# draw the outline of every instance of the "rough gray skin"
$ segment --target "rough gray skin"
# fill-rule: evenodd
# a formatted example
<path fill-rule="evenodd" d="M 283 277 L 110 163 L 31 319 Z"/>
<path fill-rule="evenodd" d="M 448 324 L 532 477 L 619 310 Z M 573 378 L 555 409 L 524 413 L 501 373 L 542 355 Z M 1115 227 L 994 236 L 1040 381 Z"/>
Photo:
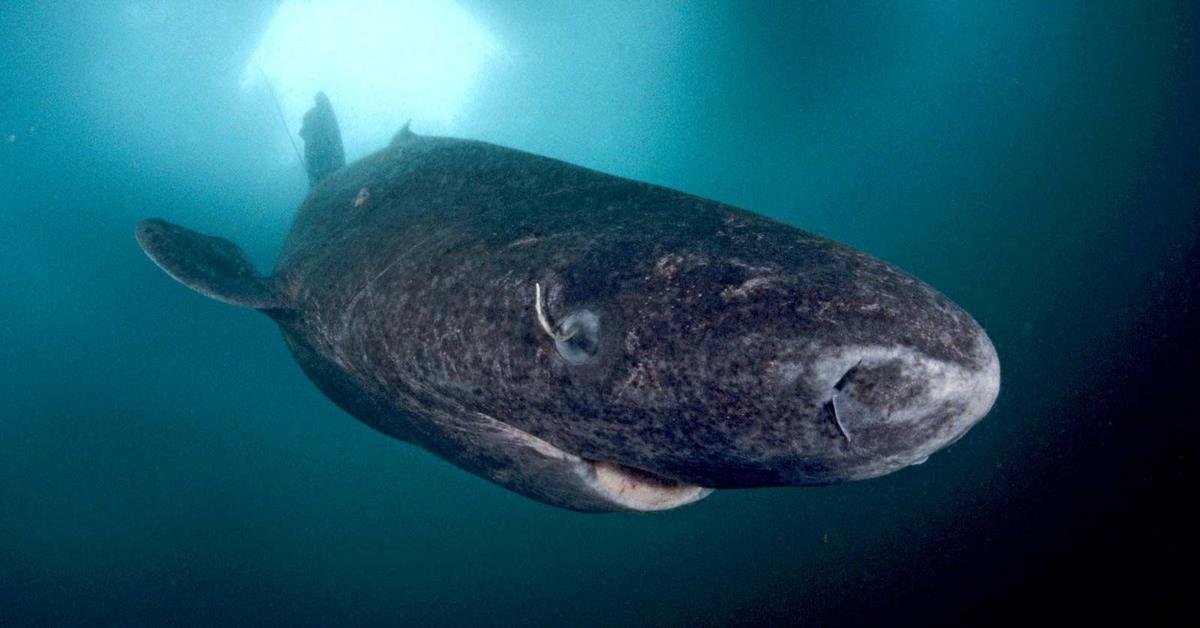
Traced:
<path fill-rule="evenodd" d="M 273 276 L 259 278 L 232 244 L 153 219 L 139 225 L 138 238 L 151 257 L 172 275 L 209 296 L 263 310 L 278 322 L 298 362 L 315 384 L 342 408 L 383 433 L 420 445 L 457 465 L 534 499 L 582 511 L 663 509 L 695 501 L 717 488 L 823 484 L 878 476 L 917 462 L 959 438 L 990 409 L 999 389 L 999 364 L 991 342 L 972 317 L 924 283 L 866 254 L 753 213 L 658 186 L 614 177 L 555 160 L 476 141 L 418 136 L 404 129 L 389 147 L 328 176 L 316 186 L 300 209 Z M 570 340 L 559 343 L 539 326 L 535 309 L 535 282 L 546 289 L 546 314 Z"/>

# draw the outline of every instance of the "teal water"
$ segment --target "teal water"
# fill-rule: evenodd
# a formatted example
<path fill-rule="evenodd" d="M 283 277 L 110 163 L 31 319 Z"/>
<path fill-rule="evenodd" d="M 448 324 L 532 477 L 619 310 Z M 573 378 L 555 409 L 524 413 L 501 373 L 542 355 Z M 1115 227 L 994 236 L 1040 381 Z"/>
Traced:
<path fill-rule="evenodd" d="M 987 329 L 1002 358 L 1004 386 L 994 411 L 957 444 L 921 465 L 883 478 L 833 487 L 722 491 L 691 507 L 653 515 L 580 515 L 528 501 L 370 429 L 336 409 L 302 376 L 269 319 L 203 298 L 172 282 L 147 260 L 132 237 L 136 221 L 155 215 L 236 240 L 267 269 L 308 186 L 269 99 L 241 88 L 238 79 L 276 8 L 246 3 L 5 3 L 0 6 L 0 566 L 0 625 L 689 625 L 984 623 L 1028 617 L 1161 620 L 1181 606 L 1188 583 L 1167 575 L 1195 551 L 1181 505 L 1194 490 L 1194 401 L 1200 211 L 1200 10 L 1192 3 L 638 3 L 533 2 L 518 5 L 460 2 L 505 50 L 482 70 L 469 99 L 452 121 L 415 118 L 413 128 L 493 141 L 746 207 L 858 247 L 916 274 L 960 304 Z M 330 91 L 335 107 L 353 124 L 355 107 Z"/>

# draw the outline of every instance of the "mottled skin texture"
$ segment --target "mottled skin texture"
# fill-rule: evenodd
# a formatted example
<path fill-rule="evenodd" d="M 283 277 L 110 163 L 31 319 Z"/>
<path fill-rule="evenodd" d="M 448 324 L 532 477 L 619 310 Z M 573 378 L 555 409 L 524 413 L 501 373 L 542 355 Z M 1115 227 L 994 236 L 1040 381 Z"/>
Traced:
<path fill-rule="evenodd" d="M 304 371 L 334 402 L 383 433 L 422 445 L 453 463 L 536 499 L 578 510 L 621 509 L 589 487 L 590 460 L 609 461 L 682 483 L 714 488 L 820 484 L 876 476 L 917 462 L 961 436 L 993 403 L 999 384 L 998 361 L 986 335 L 969 315 L 922 282 L 864 253 L 753 213 L 658 186 L 622 179 L 543 157 L 479 142 L 400 133 L 392 145 L 323 179 L 301 207 L 269 286 L 278 301 L 269 308 Z M 571 364 L 537 322 L 534 306 L 535 281 L 546 289 L 546 314 L 558 323 L 585 309 L 598 317 L 598 333 L 566 342 L 595 344 L 581 364 Z"/>
<path fill-rule="evenodd" d="M 973 367 L 981 361 L 978 327 L 970 317 L 932 289 L 872 257 L 763 217 L 661 187 L 620 179 L 546 158 L 477 142 L 411 136 L 324 181 L 302 207 L 275 274 L 282 290 L 303 314 L 285 326 L 293 343 L 303 342 L 351 376 L 365 393 L 416 416 L 485 414 L 588 458 L 610 460 L 703 486 L 730 487 L 838 481 L 860 460 L 901 453 L 924 434 L 879 428 L 846 442 L 824 408 L 831 392 L 782 382 L 775 365 L 812 363 L 816 353 L 830 346 L 902 343 L 937 358 Z M 569 365 L 537 325 L 532 301 L 535 280 L 548 287 L 548 313 L 560 319 L 577 309 L 589 309 L 601 319 L 599 351 L 586 365 Z M 374 426 L 403 439 L 411 429 L 409 420 L 385 419 Z M 371 193 L 367 202 L 353 206 L 363 188 Z"/>

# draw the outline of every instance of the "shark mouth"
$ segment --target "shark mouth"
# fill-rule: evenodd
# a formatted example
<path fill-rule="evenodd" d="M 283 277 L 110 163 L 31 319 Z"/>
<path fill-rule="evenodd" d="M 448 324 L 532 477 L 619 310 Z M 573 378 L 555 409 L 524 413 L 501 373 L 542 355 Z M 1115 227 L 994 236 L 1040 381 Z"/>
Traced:
<path fill-rule="evenodd" d="M 595 491 L 617 504 L 630 510 L 643 511 L 653 511 L 671 509 L 700 500 L 712 493 L 713 489 L 683 483 L 642 470 L 610 462 L 598 461 L 585 461 L 590 463 L 592 474 L 584 478 Z"/>
<path fill-rule="evenodd" d="M 609 461 L 589 459 L 563 450 L 540 438 L 487 415 L 476 413 L 477 419 L 482 420 L 487 432 L 503 441 L 509 447 L 514 447 L 532 454 L 543 461 L 542 472 L 553 474 L 559 478 L 555 483 L 588 495 L 587 501 L 593 504 L 604 503 L 600 510 L 621 510 L 647 512 L 671 509 L 693 503 L 711 494 L 714 489 L 689 484 L 661 476 L 652 472 Z"/>

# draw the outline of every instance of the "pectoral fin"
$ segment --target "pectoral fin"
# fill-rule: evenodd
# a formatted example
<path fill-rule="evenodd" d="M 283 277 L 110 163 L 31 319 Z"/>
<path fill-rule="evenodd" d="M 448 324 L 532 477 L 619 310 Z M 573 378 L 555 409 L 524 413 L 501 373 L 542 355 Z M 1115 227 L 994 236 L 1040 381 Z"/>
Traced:
<path fill-rule="evenodd" d="M 268 281 L 257 272 L 240 247 L 226 239 L 204 235 L 160 219 L 149 219 L 137 224 L 136 239 L 149 257 L 170 276 L 203 295 L 234 305 L 263 310 L 280 308 L 279 302 Z"/>

